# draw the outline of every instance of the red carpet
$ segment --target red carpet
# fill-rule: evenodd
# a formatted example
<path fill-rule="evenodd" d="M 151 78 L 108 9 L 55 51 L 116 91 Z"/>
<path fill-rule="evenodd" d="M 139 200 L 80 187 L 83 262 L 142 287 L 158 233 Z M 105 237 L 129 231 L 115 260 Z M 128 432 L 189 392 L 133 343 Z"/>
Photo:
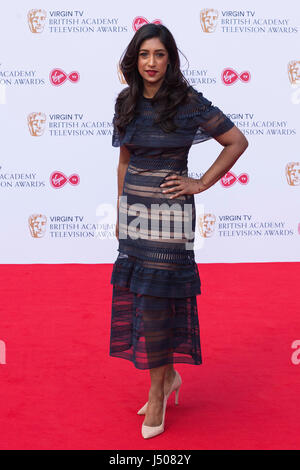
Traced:
<path fill-rule="evenodd" d="M 182 376 L 183 382 L 179 397 L 179 406 L 175 408 L 173 394 L 166 415 L 166 432 L 146 442 L 139 433 L 143 418 L 135 413 L 147 399 L 150 372 L 135 369 L 130 362 L 108 356 L 112 287 L 109 283 L 112 265 L 2 265 L 0 269 L 1 308 L 0 319 L 0 339 L 6 344 L 6 364 L 0 365 L 1 390 L 0 395 L 0 449 L 300 449 L 300 366 L 292 363 L 292 341 L 300 340 L 299 263 L 250 264 L 199 264 L 203 294 L 198 297 L 201 342 L 204 364 L 197 366 L 180 364 L 176 367 Z"/>

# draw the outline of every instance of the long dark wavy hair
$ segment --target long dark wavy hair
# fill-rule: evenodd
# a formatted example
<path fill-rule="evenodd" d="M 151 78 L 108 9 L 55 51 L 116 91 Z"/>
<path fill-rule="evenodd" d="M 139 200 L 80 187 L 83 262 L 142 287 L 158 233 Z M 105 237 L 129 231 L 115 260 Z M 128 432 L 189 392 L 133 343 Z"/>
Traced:
<path fill-rule="evenodd" d="M 137 114 L 136 108 L 138 100 L 143 92 L 143 80 L 138 70 L 138 56 L 140 47 L 143 41 L 155 37 L 159 38 L 164 45 L 168 52 L 169 58 L 169 63 L 163 81 L 152 102 L 155 112 L 155 118 L 154 123 L 159 125 L 166 132 L 174 131 L 177 127 L 173 120 L 178 106 L 186 100 L 188 92 L 189 84 L 180 69 L 180 61 L 177 46 L 173 36 L 167 27 L 161 24 L 148 23 L 139 28 L 120 58 L 119 67 L 126 81 L 129 86 L 122 90 L 117 97 L 115 105 L 115 112 L 116 114 L 115 123 L 121 135 L 125 130 L 126 126 L 134 119 Z"/>

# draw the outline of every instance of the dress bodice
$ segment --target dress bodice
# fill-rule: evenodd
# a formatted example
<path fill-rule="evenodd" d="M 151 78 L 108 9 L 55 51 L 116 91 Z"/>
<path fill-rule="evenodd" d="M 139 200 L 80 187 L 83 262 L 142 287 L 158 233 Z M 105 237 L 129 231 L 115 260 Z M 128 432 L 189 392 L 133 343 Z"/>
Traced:
<path fill-rule="evenodd" d="M 154 124 L 155 110 L 151 98 L 146 98 L 141 94 L 137 106 L 137 115 L 128 125 L 122 136 L 115 125 L 116 111 L 113 118 L 113 129 L 112 144 L 115 148 L 124 144 L 135 156 L 159 156 L 163 158 L 166 155 L 171 155 L 176 158 L 175 154 L 187 155 L 191 145 L 202 142 L 222 134 L 232 128 L 234 124 L 218 107 L 213 105 L 212 102 L 205 98 L 203 94 L 190 86 L 190 99 L 184 104 L 179 106 L 174 119 L 177 129 L 172 132 L 164 132 L 159 125 Z"/>
<path fill-rule="evenodd" d="M 130 152 L 130 160 L 124 180 L 119 212 L 124 219 L 120 220 L 119 233 L 119 251 L 138 258 L 148 263 L 180 264 L 193 266 L 195 261 L 193 247 L 195 228 L 195 211 L 194 194 L 180 194 L 174 199 L 170 199 L 161 186 L 168 176 L 177 174 L 183 177 L 188 177 L 187 162 L 189 150 L 192 145 L 218 136 L 232 128 L 234 124 L 219 108 L 215 106 L 199 92 L 190 86 L 190 94 L 185 104 L 179 105 L 174 116 L 175 130 L 171 132 L 166 132 L 155 122 L 156 112 L 154 104 L 151 99 L 140 96 L 137 105 L 135 116 L 121 135 L 116 125 L 116 106 L 113 121 L 113 130 L 112 143 L 113 147 L 125 146 Z M 139 206 L 142 227 L 136 236 L 135 224 L 141 222 L 136 220 L 135 210 Z M 166 231 L 164 224 L 166 219 L 170 219 L 171 229 Z M 151 223 L 159 225 L 152 231 Z"/>

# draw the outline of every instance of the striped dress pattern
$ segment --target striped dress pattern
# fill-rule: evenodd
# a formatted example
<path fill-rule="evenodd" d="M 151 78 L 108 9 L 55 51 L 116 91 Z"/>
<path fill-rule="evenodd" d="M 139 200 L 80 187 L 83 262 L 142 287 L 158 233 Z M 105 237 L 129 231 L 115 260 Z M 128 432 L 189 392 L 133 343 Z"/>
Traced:
<path fill-rule="evenodd" d="M 163 190 L 171 187 L 160 187 L 167 176 L 177 174 L 188 177 L 188 156 L 191 146 L 219 136 L 233 127 L 234 123 L 217 107 L 191 85 L 188 102 L 179 106 L 174 121 L 177 127 L 175 131 L 166 133 L 154 122 L 155 110 L 152 99 L 140 95 L 135 117 L 128 125 L 121 136 L 115 124 L 116 110 L 113 119 L 112 146 L 117 147 L 124 145 L 131 153 L 119 205 L 119 240 L 118 253 L 111 272 L 112 296 L 110 342 L 109 356 L 130 360 L 137 369 L 149 369 L 173 363 L 202 364 L 198 310 L 196 296 L 201 294 L 201 282 L 194 252 L 195 224 L 196 216 L 194 195 L 181 195 L 172 199 Z"/>

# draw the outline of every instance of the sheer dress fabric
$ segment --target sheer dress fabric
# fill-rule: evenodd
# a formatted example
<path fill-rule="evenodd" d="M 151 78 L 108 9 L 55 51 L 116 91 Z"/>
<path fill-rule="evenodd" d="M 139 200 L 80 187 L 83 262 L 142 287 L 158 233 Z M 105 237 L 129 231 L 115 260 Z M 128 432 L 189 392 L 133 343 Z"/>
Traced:
<path fill-rule="evenodd" d="M 200 92 L 190 86 L 190 98 L 187 104 L 179 106 L 174 121 L 178 127 L 174 132 L 167 133 L 154 123 L 155 111 L 151 99 L 140 96 L 135 119 L 128 125 L 124 134 L 120 135 L 115 124 L 116 112 L 113 118 L 112 146 L 119 147 L 124 144 L 130 152 L 130 160 L 124 180 L 122 195 L 119 205 L 119 240 L 118 255 L 114 263 L 110 281 L 113 286 L 112 301 L 110 346 L 110 356 L 131 360 L 137 369 L 148 369 L 172 363 L 185 363 L 198 365 L 202 363 L 199 323 L 196 296 L 201 293 L 201 283 L 193 248 L 196 217 L 194 195 L 182 195 L 172 199 L 168 198 L 171 193 L 165 195 L 160 187 L 167 176 L 174 174 L 188 176 L 187 162 L 190 147 L 222 134 L 232 128 L 234 124 L 226 115 Z M 139 237 L 134 236 L 131 225 L 138 216 L 142 222 L 139 228 Z M 139 203 L 139 213 L 130 210 L 131 206 Z M 163 220 L 168 220 L 167 230 Z"/>

